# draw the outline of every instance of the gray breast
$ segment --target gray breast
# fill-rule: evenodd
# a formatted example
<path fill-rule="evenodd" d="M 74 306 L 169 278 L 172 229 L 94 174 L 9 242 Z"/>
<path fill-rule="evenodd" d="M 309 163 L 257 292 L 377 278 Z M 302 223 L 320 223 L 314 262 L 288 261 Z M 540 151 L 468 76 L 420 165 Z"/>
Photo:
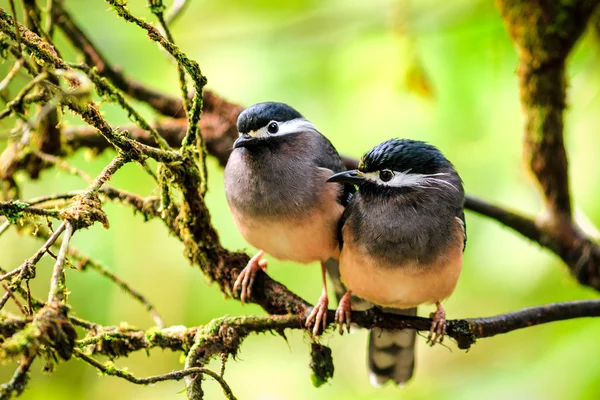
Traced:
<path fill-rule="evenodd" d="M 315 161 L 315 155 L 318 150 L 300 135 L 293 141 L 278 143 L 277 146 L 263 146 L 250 149 L 240 148 L 233 151 L 225 170 L 225 190 L 228 201 L 237 211 L 249 216 L 278 217 L 288 215 L 299 215 L 310 211 L 311 206 L 317 202 L 319 193 L 324 183 Z"/>
<path fill-rule="evenodd" d="M 370 256 L 381 260 L 383 264 L 401 265 L 407 262 L 414 262 L 425 264 L 431 263 L 438 258 L 440 254 L 456 243 L 457 228 L 456 215 L 461 206 L 440 197 L 433 192 L 421 193 L 416 190 L 409 194 L 398 196 L 368 196 L 359 193 L 353 200 L 346 210 L 348 217 L 346 223 L 357 243 L 367 251 Z"/>

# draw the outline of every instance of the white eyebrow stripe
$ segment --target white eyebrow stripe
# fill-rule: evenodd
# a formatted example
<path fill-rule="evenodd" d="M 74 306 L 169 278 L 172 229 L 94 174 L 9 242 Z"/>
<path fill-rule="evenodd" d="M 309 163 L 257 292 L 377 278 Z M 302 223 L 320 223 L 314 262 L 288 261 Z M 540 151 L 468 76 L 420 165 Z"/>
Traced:
<path fill-rule="evenodd" d="M 309 121 L 303 118 L 297 118 L 292 120 L 281 122 L 277 122 L 279 126 L 278 132 L 274 134 L 269 133 L 267 129 L 268 125 L 257 130 L 248 132 L 249 135 L 256 138 L 265 138 L 271 136 L 278 136 L 294 133 L 301 131 L 313 131 L 318 132 L 317 128 Z"/>
<path fill-rule="evenodd" d="M 283 122 L 279 122 L 279 130 L 276 135 L 280 135 L 298 132 L 301 131 L 318 131 L 316 127 L 311 122 L 306 119 L 302 118 L 298 118 L 293 120 Z"/>
<path fill-rule="evenodd" d="M 379 171 L 374 172 L 364 173 L 364 177 L 368 180 L 377 183 L 378 185 L 394 187 L 408 187 L 431 188 L 435 188 L 435 184 L 444 185 L 448 186 L 453 189 L 458 191 L 458 189 L 451 183 L 443 179 L 437 178 L 435 177 L 450 175 L 447 173 L 424 174 L 410 173 L 410 169 L 406 171 L 392 171 L 394 175 L 391 180 L 385 182 L 380 179 L 379 175 Z"/>

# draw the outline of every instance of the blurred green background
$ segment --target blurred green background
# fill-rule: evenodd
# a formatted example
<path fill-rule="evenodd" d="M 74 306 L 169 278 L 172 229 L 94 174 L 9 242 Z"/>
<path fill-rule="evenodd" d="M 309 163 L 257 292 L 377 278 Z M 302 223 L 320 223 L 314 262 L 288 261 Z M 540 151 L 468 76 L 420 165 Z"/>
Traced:
<path fill-rule="evenodd" d="M 314 122 L 342 153 L 357 156 L 391 136 L 426 140 L 441 148 L 462 175 L 467 192 L 535 215 L 542 205 L 522 160 L 521 140 L 523 125 L 516 77 L 517 57 L 493 2 L 476 0 L 348 1 L 191 0 L 188 10 L 171 28 L 177 42 L 188 55 L 197 60 L 209 80 L 208 87 L 232 101 L 245 105 L 268 100 L 288 102 Z M 300 331 L 288 333 L 289 343 L 274 335 L 253 335 L 243 343 L 238 361 L 228 361 L 225 377 L 239 399 L 508 399 L 600 399 L 600 320 L 582 319 L 535 327 L 478 342 L 467 354 L 452 345 L 429 348 L 419 339 L 416 377 L 403 389 L 370 387 L 365 360 L 367 331 L 348 335 L 326 334 L 322 342 L 332 347 L 336 370 L 333 380 L 317 390 L 310 383 L 308 336 Z M 183 258 L 181 243 L 169 236 L 159 220 L 147 222 L 124 206 L 105 204 L 112 228 L 104 231 L 98 224 L 74 237 L 73 244 L 136 287 L 154 303 L 168 325 L 198 326 L 225 314 L 263 314 L 261 308 L 226 298 Z M 469 240 L 464 271 L 456 291 L 445 305 L 449 318 L 488 316 L 549 302 L 597 297 L 594 291 L 578 286 L 557 258 L 495 222 L 470 213 L 467 217 Z M 576 209 L 594 223 L 600 221 L 598 152 L 600 148 L 599 41 L 593 32 L 588 32 L 570 57 L 566 140 L 570 161 L 571 187 Z M 109 58 L 135 78 L 175 95 L 179 93 L 174 65 L 140 29 L 117 18 L 103 0 L 65 0 L 68 9 Z M 90 366 L 74 360 L 58 366 L 52 375 L 41 374 L 41 362 L 34 363 L 32 379 L 22 399 L 184 399 L 183 382 L 166 382 L 142 388 L 115 377 L 102 377 Z M 150 328 L 153 322 L 141 306 L 94 271 L 70 271 L 67 275 L 71 306 L 77 316 L 111 326 L 125 321 L 140 328 Z M 211 158 L 208 204 L 225 247 L 252 251 L 236 231 L 225 202 L 221 170 Z M 269 274 L 309 301 L 315 302 L 320 292 L 318 267 L 270 261 Z M 155 349 L 148 355 L 140 352 L 116 363 L 140 377 L 183 368 L 179 354 Z M 0 266 L 13 269 L 36 250 L 41 243 L 10 231 L 0 238 Z M 48 169 L 39 182 L 23 182 L 23 198 L 86 187 L 82 180 Z M 114 185 L 144 195 L 157 194 L 150 177 L 133 164 L 116 173 Z M 109 151 L 97 157 L 80 151 L 71 162 L 95 175 L 114 157 Z M 42 260 L 32 289 L 42 298 L 48 290 L 51 259 Z M 115 126 L 128 124 L 125 113 L 108 104 L 101 105 L 106 117 Z M 209 378 L 204 385 L 207 399 L 223 398 L 219 386 Z M 59 33 L 56 38 L 64 57 L 73 62 L 79 59 Z M 130 1 L 134 13 L 154 22 L 143 1 Z M 16 365 L 0 366 L 0 381 L 7 382 Z M 13 128 L 12 121 L 0 121 L 2 135 Z M 64 124 L 82 124 L 78 119 L 65 114 Z M 0 68 L 3 76 L 13 63 L 4 61 Z M 138 105 L 146 116 L 153 116 L 148 107 Z M 8 9 L 8 0 L 0 0 L 0 6 Z M 422 306 L 422 316 L 432 311 Z"/>

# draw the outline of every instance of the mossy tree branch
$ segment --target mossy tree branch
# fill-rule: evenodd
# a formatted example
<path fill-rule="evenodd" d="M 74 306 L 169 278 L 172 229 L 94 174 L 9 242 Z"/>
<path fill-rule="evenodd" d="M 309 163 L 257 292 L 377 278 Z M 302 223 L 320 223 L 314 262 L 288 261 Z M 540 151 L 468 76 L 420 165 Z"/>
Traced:
<path fill-rule="evenodd" d="M 545 1 L 496 0 L 508 31 L 516 47 L 519 58 L 518 72 L 522 106 L 525 116 L 524 155 L 540 186 L 545 202 L 547 213 L 535 223 L 551 239 L 553 250 L 563 259 L 580 282 L 600 290 L 600 247 L 584 234 L 573 220 L 568 174 L 568 161 L 563 137 L 564 129 L 563 116 L 566 105 L 566 61 L 574 45 L 587 27 L 589 20 L 600 2 L 596 0 Z"/>

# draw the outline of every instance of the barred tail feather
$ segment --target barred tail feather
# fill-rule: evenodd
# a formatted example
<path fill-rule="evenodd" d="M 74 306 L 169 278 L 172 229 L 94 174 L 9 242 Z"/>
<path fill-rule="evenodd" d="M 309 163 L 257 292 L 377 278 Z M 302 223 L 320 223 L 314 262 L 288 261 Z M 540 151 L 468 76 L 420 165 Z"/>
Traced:
<path fill-rule="evenodd" d="M 415 358 L 415 351 L 416 331 L 411 329 L 399 330 L 394 331 L 375 328 L 370 333 L 369 341 L 368 360 L 370 372 L 370 377 L 371 383 L 375 386 L 380 386 L 391 380 L 401 386 L 411 379 L 414 370 Z M 403 310 L 385 308 L 384 312 L 406 315 L 415 316 L 417 309 L 415 308 Z"/>

